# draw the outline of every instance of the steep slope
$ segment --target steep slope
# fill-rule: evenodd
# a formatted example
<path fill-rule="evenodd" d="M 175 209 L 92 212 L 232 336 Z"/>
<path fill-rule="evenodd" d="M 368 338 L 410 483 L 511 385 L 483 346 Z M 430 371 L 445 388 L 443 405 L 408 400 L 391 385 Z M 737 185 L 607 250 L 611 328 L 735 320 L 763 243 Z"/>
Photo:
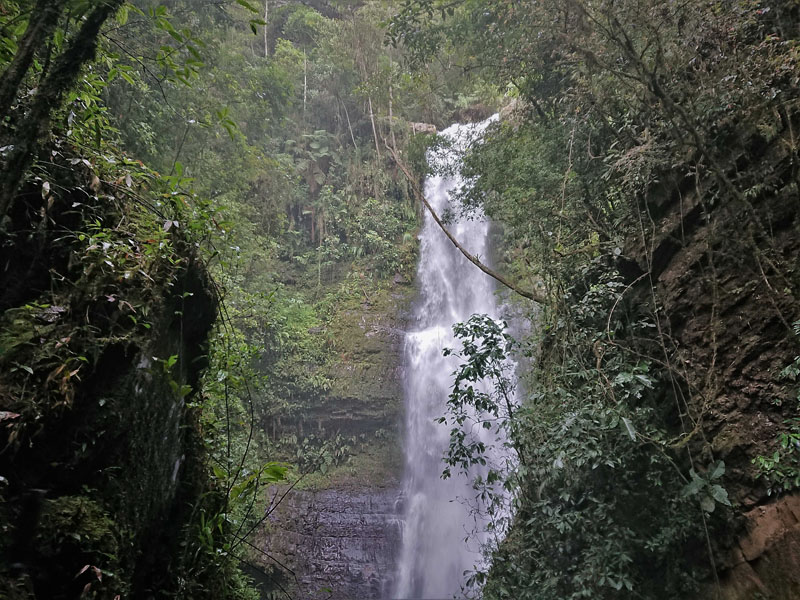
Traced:
<path fill-rule="evenodd" d="M 632 283 L 644 275 L 652 281 L 664 336 L 665 354 L 684 394 L 685 407 L 695 427 L 683 442 L 693 448 L 698 461 L 722 460 L 726 464 L 725 484 L 737 515 L 730 531 L 734 542 L 720 542 L 723 587 L 720 598 L 748 598 L 759 592 L 768 598 L 793 599 L 800 591 L 795 574 L 800 568 L 796 550 L 799 538 L 796 492 L 776 501 L 772 494 L 792 484 L 773 481 L 759 466 L 757 456 L 771 456 L 779 447 L 780 435 L 788 430 L 787 423 L 798 415 L 796 382 L 782 374 L 800 348 L 800 342 L 792 326 L 800 317 L 800 282 L 795 264 L 800 251 L 800 222 L 797 209 L 797 170 L 791 137 L 798 120 L 779 122 L 772 139 L 746 134 L 730 146 L 730 162 L 735 163 L 739 182 L 752 181 L 752 192 L 738 198 L 718 194 L 716 180 L 697 187 L 695 179 L 658 185 L 647 195 L 647 211 L 651 220 L 642 236 L 628 241 L 623 271 Z M 649 285 L 637 298 L 641 303 L 653 303 Z M 783 457 L 785 468 L 793 469 L 792 446 Z"/>
<path fill-rule="evenodd" d="M 0 355 L 3 422 L 0 462 L 3 525 L 1 590 L 11 598 L 73 598 L 84 592 L 107 598 L 118 594 L 140 597 L 175 587 L 178 572 L 188 576 L 191 564 L 179 549 L 186 544 L 201 495 L 208 491 L 203 448 L 196 412 L 188 407 L 205 361 L 207 337 L 216 312 L 216 302 L 203 265 L 180 231 L 165 232 L 160 215 L 126 201 L 132 191 L 113 185 L 115 166 L 92 164 L 61 149 L 53 154 L 62 166 L 76 161 L 81 167 L 54 173 L 48 182 L 33 181 L 24 187 L 12 206 L 0 255 L 0 307 L 3 311 Z"/>

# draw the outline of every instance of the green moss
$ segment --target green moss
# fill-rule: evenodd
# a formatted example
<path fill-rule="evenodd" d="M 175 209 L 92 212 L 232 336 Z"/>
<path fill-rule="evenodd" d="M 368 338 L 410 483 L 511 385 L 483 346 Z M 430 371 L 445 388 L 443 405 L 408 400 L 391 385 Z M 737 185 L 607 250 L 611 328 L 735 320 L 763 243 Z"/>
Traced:
<path fill-rule="evenodd" d="M 304 477 L 295 487 L 300 490 L 345 489 L 372 487 L 379 487 L 397 485 L 399 475 L 402 471 L 403 459 L 398 436 L 390 435 L 364 446 L 344 463 L 333 468 L 326 473 L 315 472 Z"/>
<path fill-rule="evenodd" d="M 104 556 L 115 562 L 119 549 L 115 533 L 115 524 L 99 504 L 87 496 L 63 496 L 58 498 L 44 501 L 37 540 L 43 554 L 47 556 L 57 556 L 63 553 L 78 550 L 82 553 Z"/>
<path fill-rule="evenodd" d="M 406 314 L 415 290 L 412 286 L 383 284 L 374 287 L 360 297 L 349 297 L 330 320 L 329 333 L 337 359 L 331 367 L 332 393 L 339 397 L 396 399 L 402 396 L 394 371 L 401 362 L 402 340 Z"/>

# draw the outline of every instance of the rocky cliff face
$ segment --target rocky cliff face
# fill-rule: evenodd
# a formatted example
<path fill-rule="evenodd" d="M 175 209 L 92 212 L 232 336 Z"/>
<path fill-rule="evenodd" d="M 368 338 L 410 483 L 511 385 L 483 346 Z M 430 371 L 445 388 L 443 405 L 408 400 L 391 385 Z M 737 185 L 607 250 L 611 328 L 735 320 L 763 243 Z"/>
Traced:
<path fill-rule="evenodd" d="M 658 311 L 670 341 L 665 348 L 675 371 L 685 383 L 688 410 L 698 424 L 688 443 L 701 461 L 723 460 L 727 468 L 725 483 L 735 507 L 730 539 L 716 539 L 721 585 L 707 595 L 728 600 L 763 598 L 787 600 L 800 597 L 800 583 L 796 575 L 800 566 L 800 513 L 796 494 L 776 501 L 776 493 L 768 493 L 767 479 L 759 469 L 757 456 L 771 456 L 778 447 L 779 434 L 787 431 L 789 420 L 797 415 L 797 384 L 779 375 L 797 355 L 798 341 L 792 326 L 800 317 L 800 286 L 795 265 L 800 246 L 797 204 L 797 174 L 790 151 L 796 120 L 783 122 L 769 142 L 758 135 L 745 135 L 730 147 L 730 164 L 736 164 L 740 180 L 753 186 L 739 199 L 720 194 L 713 178 L 698 186 L 693 179 L 663 184 L 672 194 L 651 193 L 647 207 L 655 222 L 650 236 L 651 258 L 647 260 L 645 246 L 640 239 L 628 241 L 631 279 L 649 271 L 661 304 Z"/>
<path fill-rule="evenodd" d="M 398 486 L 344 490 L 302 491 L 290 493 L 273 513 L 269 525 L 258 541 L 259 547 L 294 571 L 294 578 L 289 577 L 289 587 L 295 589 L 297 597 L 309 599 L 324 598 L 333 600 L 378 599 L 385 597 L 391 585 L 401 532 L 398 517 Z M 268 566 L 270 561 L 266 558 L 263 563 Z"/>
<path fill-rule="evenodd" d="M 717 600 L 736 600 L 748 598 L 760 598 L 778 600 L 792 600 L 800 597 L 800 571 L 796 568 L 800 561 L 800 495 L 794 494 L 766 505 L 755 507 L 745 513 L 743 531 L 736 545 L 731 552 L 726 571 L 721 581 L 721 587 L 716 596 Z"/>
<path fill-rule="evenodd" d="M 68 191 L 50 200 L 31 182 L 13 203 L 0 256 L 0 362 L 0 598 L 147 597 L 168 589 L 174 581 L 191 504 L 199 499 L 203 480 L 202 449 L 195 413 L 186 406 L 187 395 L 197 388 L 209 331 L 215 316 L 216 303 L 205 271 L 182 238 L 174 234 L 175 255 L 152 257 L 142 240 L 130 233 L 128 221 L 148 222 L 128 204 L 109 202 L 110 196 L 91 197 L 74 170 L 64 169 L 70 179 L 53 186 Z M 153 230 L 162 226 L 151 219 Z"/>
<path fill-rule="evenodd" d="M 337 432 L 349 436 L 360 436 L 367 440 L 345 463 L 324 474 L 314 473 L 300 483 L 307 489 L 290 491 L 272 512 L 269 522 L 257 535 L 256 546 L 266 554 L 259 559 L 265 570 L 278 568 L 281 584 L 298 598 L 355 599 L 365 600 L 383 598 L 391 587 L 396 556 L 400 543 L 399 502 L 402 453 L 400 447 L 403 399 L 402 385 L 404 332 L 407 327 L 408 307 L 415 292 L 414 286 L 399 276 L 384 288 L 342 311 L 331 327 L 338 357 L 329 374 L 332 384 L 328 393 L 318 399 L 299 425 L 306 431 Z"/>
<path fill-rule="evenodd" d="M 392 284 L 352 309 L 345 310 L 332 328 L 339 357 L 329 374 L 332 384 L 328 396 L 319 399 L 316 409 L 307 416 L 309 420 L 321 421 L 326 429 L 355 433 L 371 432 L 381 428 L 394 431 L 399 430 L 403 405 L 402 372 L 404 333 L 407 327 L 409 303 L 415 292 L 414 286 L 402 279 L 396 279 Z"/>

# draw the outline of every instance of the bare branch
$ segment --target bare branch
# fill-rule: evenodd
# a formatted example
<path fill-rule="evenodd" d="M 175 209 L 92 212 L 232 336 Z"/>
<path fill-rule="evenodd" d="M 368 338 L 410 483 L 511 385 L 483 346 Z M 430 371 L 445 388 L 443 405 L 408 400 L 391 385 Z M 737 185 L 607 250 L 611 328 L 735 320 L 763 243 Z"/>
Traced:
<path fill-rule="evenodd" d="M 463 247 L 445 226 L 442 221 L 419 188 L 417 183 L 404 163 L 390 146 L 386 144 L 387 149 L 410 183 L 413 192 L 416 197 L 427 209 L 439 227 L 458 250 L 472 263 L 485 273 L 509 289 L 522 296 L 538 303 L 544 303 L 546 299 L 543 295 L 520 288 L 500 274 L 487 266 Z"/>

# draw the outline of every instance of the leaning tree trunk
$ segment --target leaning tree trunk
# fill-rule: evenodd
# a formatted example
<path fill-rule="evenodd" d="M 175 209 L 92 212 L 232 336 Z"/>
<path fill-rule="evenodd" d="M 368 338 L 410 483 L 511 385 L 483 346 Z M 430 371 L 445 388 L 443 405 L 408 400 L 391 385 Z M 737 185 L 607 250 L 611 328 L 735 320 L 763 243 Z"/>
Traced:
<path fill-rule="evenodd" d="M 31 13 L 27 28 L 21 39 L 17 51 L 9 65 L 0 77 L 0 119 L 8 114 L 24 78 L 30 68 L 37 50 L 43 47 L 54 31 L 66 0 L 37 0 L 36 4 Z"/>
<path fill-rule="evenodd" d="M 94 57 L 100 30 L 105 21 L 121 6 L 124 0 L 101 0 L 90 11 L 78 32 L 70 40 L 66 50 L 57 57 L 52 69 L 39 86 L 28 113 L 11 137 L 10 144 L 13 146 L 0 179 L 0 220 L 6 215 L 27 171 L 32 164 L 38 140 L 48 128 L 53 110 L 60 105 L 64 93 L 75 85 L 84 63 Z"/>

